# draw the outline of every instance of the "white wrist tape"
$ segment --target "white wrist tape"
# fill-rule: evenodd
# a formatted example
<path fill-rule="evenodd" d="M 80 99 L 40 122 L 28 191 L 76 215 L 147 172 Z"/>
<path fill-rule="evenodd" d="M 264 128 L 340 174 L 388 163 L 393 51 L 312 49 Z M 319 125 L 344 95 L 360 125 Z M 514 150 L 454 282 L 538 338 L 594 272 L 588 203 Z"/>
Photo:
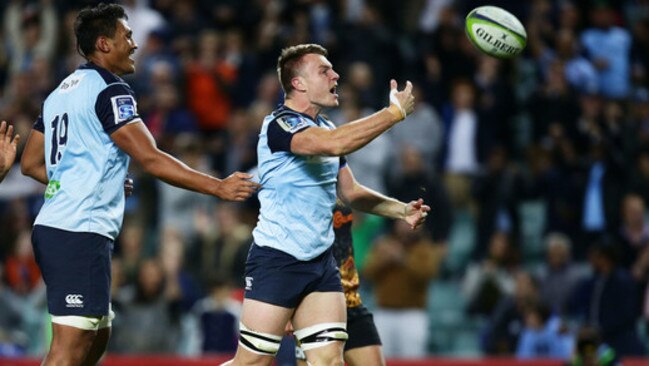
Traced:
<path fill-rule="evenodd" d="M 406 113 L 401 104 L 396 96 L 397 90 L 393 88 L 390 92 L 389 96 L 389 100 L 391 104 L 393 104 L 397 107 L 400 112 L 402 116 L 402 118 L 406 118 Z"/>

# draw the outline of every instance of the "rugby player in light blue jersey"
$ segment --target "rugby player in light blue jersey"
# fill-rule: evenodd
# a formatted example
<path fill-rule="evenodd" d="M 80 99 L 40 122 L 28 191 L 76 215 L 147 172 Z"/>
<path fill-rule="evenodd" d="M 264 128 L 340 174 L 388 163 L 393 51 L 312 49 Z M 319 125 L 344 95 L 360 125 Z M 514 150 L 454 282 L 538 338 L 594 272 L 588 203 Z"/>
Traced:
<path fill-rule="evenodd" d="M 285 103 L 263 120 L 257 151 L 259 178 L 263 188 L 258 192 L 261 206 L 258 223 L 253 232 L 254 241 L 247 259 L 245 277 L 246 287 L 240 326 L 240 341 L 235 357 L 227 365 L 271 365 L 287 322 L 292 321 L 294 333 L 306 355 L 308 362 L 313 365 L 343 365 L 343 348 L 346 338 L 346 306 L 339 273 L 331 248 L 334 238 L 332 217 L 337 195 L 353 208 L 387 217 L 406 220 L 412 227 L 420 226 L 430 209 L 420 200 L 406 204 L 382 195 L 359 184 L 354 178 L 343 156 L 359 149 L 406 117 L 413 109 L 412 85 L 408 81 L 403 91 L 398 91 L 396 81 L 391 81 L 390 106 L 369 116 L 337 128 L 320 113 L 322 108 L 338 106 L 337 83 L 339 77 L 326 57 L 328 52 L 320 45 L 307 44 L 285 48 L 278 60 L 278 73 L 285 95 Z"/>
<path fill-rule="evenodd" d="M 43 365 L 95 365 L 105 350 L 110 334 L 112 314 L 110 307 L 110 259 L 113 242 L 121 228 L 124 210 L 124 184 L 130 156 L 139 162 L 145 171 L 172 185 L 230 200 L 241 201 L 253 194 L 259 184 L 249 181 L 250 174 L 236 173 L 223 180 L 198 172 L 158 149 L 151 135 L 138 115 L 136 100 L 131 88 L 118 76 L 135 72 L 134 61 L 130 57 L 136 48 L 124 9 L 117 5 L 100 5 L 80 11 L 74 25 L 78 50 L 88 61 L 61 82 L 43 103 L 41 114 L 29 136 L 21 162 L 22 172 L 47 185 L 44 204 L 36 219 L 32 236 L 35 255 L 47 287 L 48 310 L 52 317 L 53 338 L 50 349 L 44 360 Z"/>

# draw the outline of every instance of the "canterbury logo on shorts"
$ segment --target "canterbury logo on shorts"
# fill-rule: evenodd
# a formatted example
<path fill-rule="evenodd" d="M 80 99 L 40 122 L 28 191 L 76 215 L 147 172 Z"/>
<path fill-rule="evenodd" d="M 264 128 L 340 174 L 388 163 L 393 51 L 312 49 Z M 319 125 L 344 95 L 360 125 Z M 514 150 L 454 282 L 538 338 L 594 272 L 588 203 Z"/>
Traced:
<path fill-rule="evenodd" d="M 69 294 L 65 296 L 66 307 L 71 308 L 81 308 L 84 306 L 83 303 L 83 296 L 78 294 Z"/>

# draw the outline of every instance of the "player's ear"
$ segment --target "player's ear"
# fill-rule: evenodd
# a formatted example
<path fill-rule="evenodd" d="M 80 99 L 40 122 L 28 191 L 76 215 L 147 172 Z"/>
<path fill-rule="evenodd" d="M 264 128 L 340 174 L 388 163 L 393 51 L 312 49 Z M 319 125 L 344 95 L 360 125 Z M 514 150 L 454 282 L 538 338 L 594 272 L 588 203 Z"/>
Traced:
<path fill-rule="evenodd" d="M 99 37 L 98 37 L 95 44 L 95 48 L 99 51 L 103 53 L 107 53 L 110 51 L 110 47 L 109 40 L 107 37 L 101 36 Z"/>
<path fill-rule="evenodd" d="M 291 84 L 294 90 L 301 92 L 305 92 L 306 91 L 306 87 L 303 78 L 300 76 L 296 76 L 291 80 Z"/>

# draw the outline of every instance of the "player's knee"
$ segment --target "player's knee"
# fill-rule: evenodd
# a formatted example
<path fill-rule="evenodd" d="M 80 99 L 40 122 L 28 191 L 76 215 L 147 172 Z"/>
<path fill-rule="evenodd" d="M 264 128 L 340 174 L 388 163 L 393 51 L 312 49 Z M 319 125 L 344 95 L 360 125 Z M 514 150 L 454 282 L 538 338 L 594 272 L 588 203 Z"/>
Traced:
<path fill-rule="evenodd" d="M 329 347 L 325 347 L 314 350 L 309 353 L 307 365 L 310 366 L 344 366 L 343 353 L 342 347 L 336 347 L 333 346 Z"/>
<path fill-rule="evenodd" d="M 307 358 L 310 365 L 344 366 L 343 355 L 344 342 L 348 339 L 345 323 L 322 323 L 295 331 L 294 334 L 301 348 L 308 354 Z"/>

